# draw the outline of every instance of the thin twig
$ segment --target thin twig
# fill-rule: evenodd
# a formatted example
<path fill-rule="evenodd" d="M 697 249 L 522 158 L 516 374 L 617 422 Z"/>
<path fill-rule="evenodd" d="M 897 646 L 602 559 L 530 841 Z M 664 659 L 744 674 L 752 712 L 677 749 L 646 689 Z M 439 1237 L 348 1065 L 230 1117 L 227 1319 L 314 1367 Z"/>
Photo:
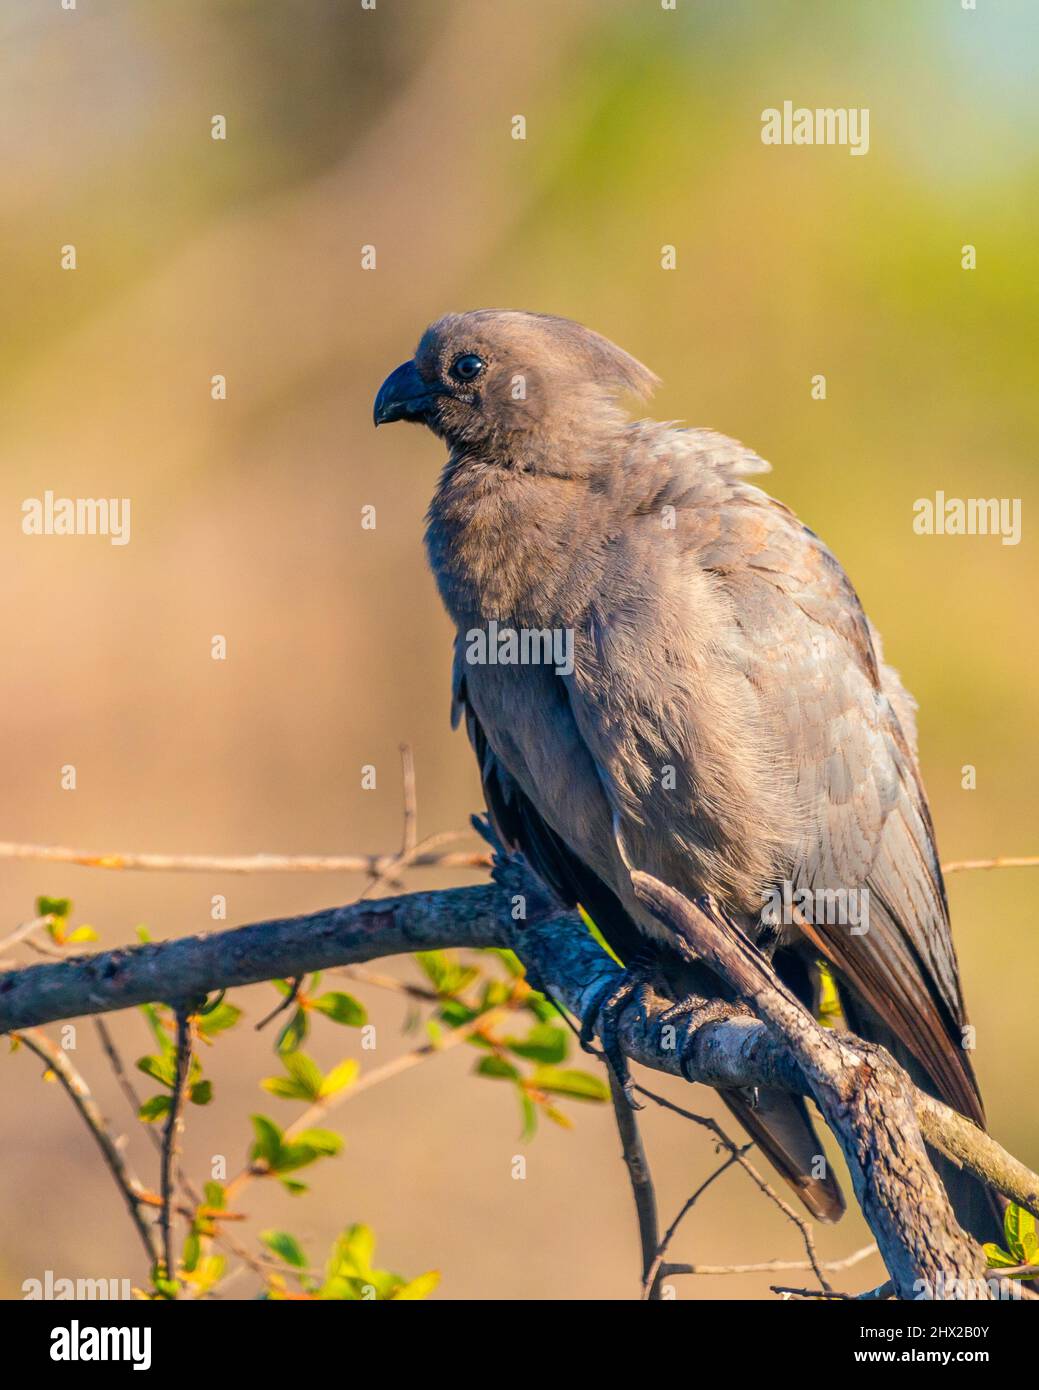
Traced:
<path fill-rule="evenodd" d="M 133 1112 L 135 1118 L 139 1119 L 140 1098 L 127 1073 L 120 1054 L 103 1018 L 96 1018 L 95 1027 L 116 1079 Z M 229 1233 L 219 1227 L 218 1222 L 241 1219 L 238 1215 L 221 1209 L 210 1213 L 216 1227 L 212 1238 L 262 1276 L 264 1272 L 261 1264 L 248 1249 L 240 1245 Z M 204 1206 L 203 1196 L 183 1171 L 177 1173 L 177 1182 L 192 1204 L 191 1210 L 177 1208 L 190 1219 Z M 163 1141 L 157 1128 L 149 1123 L 141 1122 L 151 1142 L 161 1154 L 163 1147 Z"/>
<path fill-rule="evenodd" d="M 683 1275 L 717 1276 L 800 1271 L 811 1270 L 817 1273 L 819 1268 L 829 1273 L 844 1271 L 879 1253 L 874 1242 L 845 1257 L 819 1263 L 818 1268 L 807 1260 L 787 1260 L 777 1259 L 745 1264 L 713 1265 L 704 1264 L 666 1263 L 662 1266 L 662 1276 Z"/>
<path fill-rule="evenodd" d="M 162 1206 L 160 1219 L 166 1279 L 172 1282 L 175 1278 L 172 1245 L 172 1226 L 171 1221 L 175 1166 L 182 1112 L 184 1104 L 191 1061 L 191 1017 L 186 1005 L 176 1009 L 177 1031 L 175 1076 L 163 1138 L 161 1161 L 161 1192 Z"/>
<path fill-rule="evenodd" d="M 799 1289 L 785 1286 L 770 1285 L 771 1291 L 781 1295 L 785 1298 L 796 1297 L 806 1299 L 838 1301 L 886 1301 L 894 1296 L 894 1282 L 889 1280 L 876 1287 L 858 1294 L 833 1291 L 832 1289 L 820 1290 Z"/>
<path fill-rule="evenodd" d="M 289 980 L 290 987 L 283 999 L 254 1025 L 255 1031 L 261 1031 L 278 1016 L 297 1002 L 305 977 L 301 974 Z"/>
<path fill-rule="evenodd" d="M 370 877 L 382 875 L 401 858 L 401 853 L 374 855 L 290 855 L 267 853 L 244 855 L 173 854 L 152 852 L 98 852 L 63 846 L 18 842 L 0 842 L 0 858 L 64 863 L 93 868 L 137 871 L 247 873 L 268 872 L 295 873 L 361 873 Z M 408 860 L 408 867 L 469 868 L 489 868 L 492 856 L 482 851 L 475 852 L 427 850 Z M 962 871 L 1039 866 L 1039 856 L 999 856 L 994 858 L 953 861 L 941 866 L 946 874 Z M 435 838 L 440 844 L 467 838 L 468 831 L 445 833 Z"/>
<path fill-rule="evenodd" d="M 986 870 L 1002 868 L 1027 867 L 1039 866 L 1039 856 L 999 856 L 994 858 L 982 859 L 970 859 L 950 862 L 942 865 L 942 870 L 944 874 L 970 870 Z"/>
<path fill-rule="evenodd" d="M 131 1081 L 109 1030 L 103 1018 L 96 1017 L 93 1024 L 117 1082 L 132 1110 L 135 1119 L 140 1120 L 139 1114 L 142 1103 L 139 1094 Z M 155 1147 L 161 1151 L 162 1145 L 156 1128 L 151 1123 L 144 1123 L 144 1127 Z"/>
<path fill-rule="evenodd" d="M 290 1139 L 322 1118 L 332 1109 L 383 1082 L 404 1073 L 429 1058 L 446 1051 L 473 1036 L 487 1031 L 489 1027 L 503 1018 L 509 1010 L 502 1007 L 489 1010 L 446 1032 L 439 1039 L 421 1044 L 367 1073 L 361 1074 L 351 1086 L 315 1102 L 285 1130 L 285 1137 Z"/>
<path fill-rule="evenodd" d="M 71 864 L 99 869 L 173 872 L 266 873 L 360 873 L 370 876 L 379 876 L 400 862 L 400 854 L 320 856 L 316 855 L 296 856 L 264 853 L 249 855 L 186 855 L 122 852 L 100 853 L 65 847 L 0 841 L 0 859 L 23 859 Z M 438 846 L 466 838 L 469 832 L 452 832 L 431 837 L 425 847 L 408 860 L 408 867 L 465 868 L 488 868 L 491 861 L 487 852 L 443 852 Z"/>
<path fill-rule="evenodd" d="M 414 853 L 417 845 L 417 799 L 414 758 L 411 746 L 403 742 L 400 747 L 402 766 L 402 778 L 403 814 L 404 820 L 401 855 L 405 857 Z"/>
<path fill-rule="evenodd" d="M 142 1185 L 130 1170 L 127 1160 L 110 1134 L 100 1110 L 85 1080 L 71 1062 L 66 1052 L 38 1029 L 24 1029 L 12 1035 L 38 1057 L 57 1077 L 90 1130 L 119 1189 L 148 1257 L 149 1269 L 157 1261 L 157 1252 L 153 1231 L 142 1210 Z"/>
<path fill-rule="evenodd" d="M 0 940 L 0 951 L 10 947 L 22 941 L 35 931 L 52 923 L 54 919 L 52 914 L 45 914 L 22 924 L 6 937 Z"/>
<path fill-rule="evenodd" d="M 810 1223 L 785 1201 L 745 1155 L 747 1150 L 740 1150 L 719 1123 L 711 1117 L 698 1114 L 678 1105 L 664 1097 L 639 1085 L 638 1090 L 661 1106 L 709 1130 L 726 1150 L 737 1157 L 739 1164 L 759 1189 L 787 1218 L 800 1231 L 808 1259 L 808 1267 L 812 1269 L 824 1291 L 830 1287 L 825 1277 L 816 1252 L 813 1229 Z"/>
<path fill-rule="evenodd" d="M 739 1161 L 739 1154 L 730 1154 L 722 1164 L 694 1191 L 681 1208 L 659 1244 L 654 1258 L 644 1276 L 642 1294 L 643 1301 L 649 1301 L 652 1289 L 656 1282 L 666 1252 L 680 1224 L 704 1192 L 732 1166 Z"/>
<path fill-rule="evenodd" d="M 414 765 L 410 747 L 403 743 L 400 747 L 402 763 L 402 780 L 403 818 L 402 849 L 377 873 L 373 874 L 365 888 L 359 896 L 359 900 L 369 899 L 381 886 L 396 884 L 401 871 L 412 866 L 421 855 L 430 853 L 445 838 L 440 834 L 424 838 L 421 842 L 417 840 L 417 803 Z"/>
<path fill-rule="evenodd" d="M 608 1066 L 607 1073 L 615 1117 L 622 1148 L 622 1156 L 628 1171 L 633 1195 L 639 1231 L 642 1257 L 641 1278 L 644 1283 L 657 1254 L 659 1243 L 658 1215 L 654 1187 L 648 1160 L 637 1122 L 636 1113 L 614 1073 L 613 1068 Z M 654 1279 L 647 1295 L 649 1301 L 660 1301 L 660 1274 Z"/>
<path fill-rule="evenodd" d="M 858 1300 L 858 1295 L 835 1291 L 831 1289 L 823 1290 L 812 1290 L 773 1285 L 769 1287 L 772 1292 L 785 1296 L 825 1301 L 854 1301 Z"/>
<path fill-rule="evenodd" d="M 447 1032 L 435 1042 L 426 1042 L 393 1059 L 382 1066 L 360 1076 L 350 1085 L 316 1101 L 284 1130 L 284 1139 L 290 1141 L 297 1135 L 325 1117 L 333 1109 L 369 1089 L 412 1068 L 428 1058 L 443 1052 L 484 1030 L 508 1011 L 504 1006 L 486 1012 Z M 250 1163 L 226 1184 L 225 1192 L 228 1203 L 252 1179 L 265 1175 L 267 1171 L 262 1165 Z"/>
<path fill-rule="evenodd" d="M 404 995 L 423 1002 L 438 1003 L 443 1002 L 443 996 L 434 989 L 419 985 L 359 966 L 335 967 L 327 973 L 341 975 L 354 981 Z"/>

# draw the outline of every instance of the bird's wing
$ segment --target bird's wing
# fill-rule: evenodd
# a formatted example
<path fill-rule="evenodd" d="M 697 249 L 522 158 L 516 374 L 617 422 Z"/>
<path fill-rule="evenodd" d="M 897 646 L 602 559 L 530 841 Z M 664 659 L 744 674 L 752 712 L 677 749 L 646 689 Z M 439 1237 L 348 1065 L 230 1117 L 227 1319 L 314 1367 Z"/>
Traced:
<path fill-rule="evenodd" d="M 629 962 L 644 953 L 646 944 L 611 888 L 570 849 L 562 837 L 552 828 L 494 750 L 470 699 L 461 641 L 456 646 L 452 688 L 452 727 L 463 721 L 479 767 L 486 806 L 497 837 L 509 851 L 519 851 L 536 874 L 566 907 L 583 906 L 621 962 Z"/>
<path fill-rule="evenodd" d="M 894 675 L 879 659 L 870 627 L 848 578 L 825 546 L 784 507 L 749 485 L 734 484 L 699 523 L 694 508 L 686 534 L 700 564 L 719 584 L 743 639 L 729 649 L 754 693 L 763 718 L 789 760 L 804 828 L 788 869 L 795 888 L 868 888 L 868 927 L 859 935 L 846 926 L 824 923 L 801 927 L 810 940 L 920 1060 L 947 1101 L 983 1124 L 981 1101 L 961 1034 L 966 1020 L 943 883 L 929 811 L 916 762 L 911 702 Z"/>
<path fill-rule="evenodd" d="M 795 890 L 868 891 L 867 930 L 827 920 L 798 925 L 815 948 L 917 1058 L 945 1099 L 980 1124 L 983 1110 L 964 1042 L 965 1013 L 933 831 L 914 751 L 910 700 L 879 659 L 868 620 L 849 581 L 831 553 L 790 511 L 748 482 L 741 447 L 707 432 L 635 428 L 619 485 L 624 488 L 609 540 L 606 569 L 587 629 L 577 641 L 577 669 L 566 683 L 571 712 L 635 862 L 685 892 L 710 892 L 751 918 L 760 913 L 761 889 L 787 879 Z M 672 776 L 670 795 L 662 795 L 659 772 L 665 766 Z"/>
<path fill-rule="evenodd" d="M 655 957 L 665 979 L 672 965 L 662 945 L 644 937 L 602 875 L 592 870 L 552 828 L 492 746 L 471 700 L 460 641 L 456 647 L 452 699 L 452 726 L 464 721 L 480 770 L 486 805 L 496 834 L 506 848 L 521 852 L 539 877 L 567 907 L 581 905 L 622 963 L 645 962 Z M 817 1172 L 821 1147 L 802 1098 L 762 1088 L 753 1100 L 730 1089 L 719 1094 L 816 1220 L 836 1222 L 846 1209 L 840 1186 L 831 1172 Z M 691 974 L 688 965 L 678 968 L 678 979 Z M 705 986 L 696 979 L 697 991 Z"/>

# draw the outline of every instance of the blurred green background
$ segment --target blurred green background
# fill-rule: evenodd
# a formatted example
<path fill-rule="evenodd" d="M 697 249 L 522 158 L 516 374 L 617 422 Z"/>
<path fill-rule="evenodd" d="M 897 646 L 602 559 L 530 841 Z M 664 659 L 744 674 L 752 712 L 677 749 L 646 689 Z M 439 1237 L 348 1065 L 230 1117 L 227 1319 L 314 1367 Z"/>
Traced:
<path fill-rule="evenodd" d="M 651 411 L 735 434 L 774 463 L 768 485 L 837 551 L 921 708 L 921 756 L 944 858 L 1036 852 L 1034 507 L 1039 416 L 1036 382 L 1039 12 L 1030 0 L 784 2 L 616 0 L 382 0 L 369 12 L 356 0 L 82 0 L 75 12 L 39 0 L 3 13 L 0 402 L 5 759 L 1 837 L 109 850 L 341 852 L 394 850 L 401 835 L 397 743 L 415 747 L 422 833 L 463 827 L 480 794 L 465 739 L 448 731 L 449 630 L 423 562 L 420 528 L 441 452 L 425 431 L 372 432 L 371 397 L 432 317 L 494 304 L 571 315 L 615 339 L 664 378 Z M 575 1128 L 520 1143 L 512 1097 L 470 1076 L 465 1047 L 353 1101 L 341 1114 L 348 1151 L 316 1177 L 311 1199 L 250 1193 L 255 1226 L 288 1225 L 318 1250 L 348 1221 L 370 1220 L 392 1268 L 443 1270 L 440 1297 L 622 1297 L 634 1293 L 637 1257 L 629 1193 L 608 1113 L 582 1107 Z M 24 1056 L 4 1060 L 0 1296 L 43 1273 L 140 1278 L 135 1240 L 110 1181 L 67 1101 Z M 1032 1002 L 1039 961 L 1029 869 L 955 876 L 950 885 L 954 925 L 993 1133 L 1033 1167 L 1039 1162 Z M 108 946 L 129 940 L 141 920 L 160 938 L 210 928 L 210 895 L 227 893 L 232 923 L 307 910 L 355 896 L 357 879 L 135 875 L 1 863 L 4 933 L 29 916 L 36 893 L 67 894 Z M 796 1232 L 732 1173 L 705 1196 L 675 1246 L 676 1258 L 720 1263 L 800 1256 Z M 271 1042 L 239 1030 L 209 1059 L 218 1103 L 191 1116 L 185 1155 L 198 1172 L 215 1151 L 239 1165 Z M 22 536 L 21 501 L 54 494 L 132 498 L 132 543 Z M 870 108 L 871 151 L 763 146 L 760 112 L 789 98 L 796 105 Z M 939 489 L 951 496 L 1023 498 L 1023 542 L 914 535 L 911 505 Z M 704 1135 L 655 1110 L 644 1118 L 665 1220 L 716 1161 Z M 768 1297 L 769 1275 L 682 1280 L 681 1298 Z M 77 1058 L 110 1114 L 125 1114 L 86 1026 Z M 398 1001 L 369 997 L 385 1056 L 405 1047 Z M 866 1240 L 857 1215 L 820 1237 L 824 1255 L 842 1256 Z M 140 1019 L 118 1016 L 113 1026 L 130 1059 L 148 1049 Z M 251 1020 L 271 1006 L 268 986 L 241 994 Z M 414 872 L 414 888 L 476 879 Z M 854 1288 L 880 1281 L 877 1260 L 856 1269 Z M 510 1179 L 511 1155 L 528 1152 L 528 1181 Z M 360 790 L 363 763 L 379 768 L 378 792 Z M 213 633 L 228 636 L 228 661 L 209 659 Z M 209 398 L 213 374 L 227 375 L 228 400 Z M 77 765 L 77 790 L 59 789 L 64 763 Z M 213 114 L 227 117 L 227 141 L 209 138 Z M 960 269 L 963 244 L 977 246 L 977 270 Z M 677 270 L 660 269 L 662 245 L 677 247 Z M 65 243 L 77 248 L 75 272 L 58 267 Z M 814 374 L 827 376 L 826 402 L 810 398 Z M 360 269 L 364 244 L 377 247 L 377 270 Z M 377 530 L 360 529 L 364 504 L 377 507 Z M 510 138 L 513 115 L 526 116 L 527 140 Z M 961 789 L 963 765 L 977 767 L 977 790 Z M 151 1153 L 138 1135 L 130 1143 L 142 1170 Z"/>

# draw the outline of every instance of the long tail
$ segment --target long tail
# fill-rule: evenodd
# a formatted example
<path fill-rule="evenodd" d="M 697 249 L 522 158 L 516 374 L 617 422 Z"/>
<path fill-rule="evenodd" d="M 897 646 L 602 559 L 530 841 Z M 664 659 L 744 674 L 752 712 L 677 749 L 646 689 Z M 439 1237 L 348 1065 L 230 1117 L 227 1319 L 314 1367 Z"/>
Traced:
<path fill-rule="evenodd" d="M 845 1211 L 845 1201 L 839 1184 L 830 1169 L 803 1098 L 780 1091 L 762 1087 L 751 1091 L 719 1090 L 718 1094 L 813 1218 L 825 1222 L 837 1222 Z M 668 991 L 676 1001 L 691 993 L 710 997 L 717 994 L 718 982 L 703 964 L 662 955 L 660 965 Z"/>
<path fill-rule="evenodd" d="M 783 1092 L 761 1088 L 752 1102 L 743 1093 L 724 1090 L 718 1094 L 768 1159 L 789 1185 L 812 1217 L 823 1222 L 837 1222 L 845 1211 L 845 1202 L 840 1186 L 830 1171 L 803 1099 Z"/>

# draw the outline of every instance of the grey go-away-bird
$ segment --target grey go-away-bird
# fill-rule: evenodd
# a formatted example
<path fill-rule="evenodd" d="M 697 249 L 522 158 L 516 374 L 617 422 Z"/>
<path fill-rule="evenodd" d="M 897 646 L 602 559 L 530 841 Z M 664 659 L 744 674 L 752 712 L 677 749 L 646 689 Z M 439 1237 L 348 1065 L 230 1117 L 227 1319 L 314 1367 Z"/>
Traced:
<path fill-rule="evenodd" d="M 752 481 L 769 466 L 742 444 L 711 431 L 629 418 L 618 398 L 647 394 L 658 382 L 647 368 L 603 337 L 570 320 L 525 312 L 483 310 L 443 317 L 424 333 L 414 357 L 388 376 L 375 401 L 375 422 L 420 421 L 446 442 L 449 452 L 428 513 L 427 550 L 443 601 L 456 626 L 454 717 L 467 721 L 493 825 L 567 905 L 581 904 L 630 973 L 605 1008 L 604 1048 L 623 1080 L 627 1072 L 610 1023 L 638 981 L 652 980 L 696 1023 L 726 1010 L 720 986 L 635 898 L 630 868 L 654 874 L 754 940 L 809 1008 L 818 1003 L 821 960 L 835 981 L 850 1029 L 889 1048 L 924 1087 L 982 1126 L 983 1107 L 965 1043 L 966 1017 L 931 820 L 917 762 L 914 709 L 839 563 L 815 534 Z M 815 1216 L 836 1220 L 844 1203 L 800 1098 L 764 1090 L 721 1094 Z M 962 1222 L 980 1235 L 991 1219 L 988 1197 L 967 1175 L 945 1177 Z M 811 910 L 819 900 L 858 905 L 844 913 Z"/>

